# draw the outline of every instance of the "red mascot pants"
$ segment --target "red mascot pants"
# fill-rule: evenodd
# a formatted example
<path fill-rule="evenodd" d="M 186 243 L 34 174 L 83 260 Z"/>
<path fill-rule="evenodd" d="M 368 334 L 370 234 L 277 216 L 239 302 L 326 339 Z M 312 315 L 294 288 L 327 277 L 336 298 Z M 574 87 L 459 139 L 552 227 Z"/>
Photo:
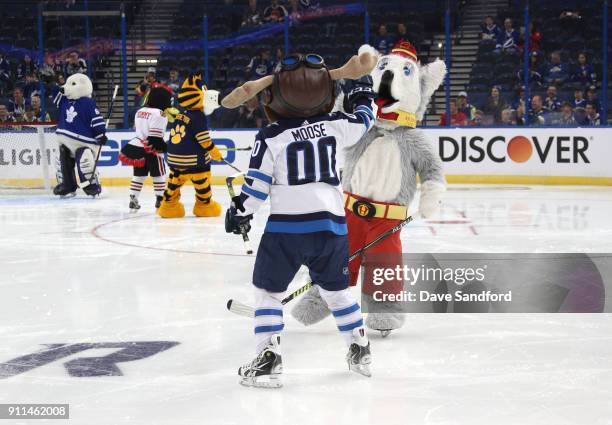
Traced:
<path fill-rule="evenodd" d="M 372 296 L 375 291 L 380 291 L 385 294 L 399 294 L 403 289 L 403 279 L 386 279 L 382 285 L 373 285 L 373 274 L 376 269 L 385 268 L 394 269 L 403 265 L 402 256 L 402 246 L 400 236 L 401 232 L 396 232 L 373 246 L 362 256 L 356 258 L 349 263 L 350 285 L 356 286 L 359 270 L 363 261 L 364 269 L 364 276 L 362 288 L 363 293 Z M 397 219 L 372 217 L 368 218 L 357 215 L 352 209 L 345 208 L 348 230 L 349 252 L 353 253 L 402 221 Z M 358 199 L 364 199 L 353 195 L 349 195 Z"/>

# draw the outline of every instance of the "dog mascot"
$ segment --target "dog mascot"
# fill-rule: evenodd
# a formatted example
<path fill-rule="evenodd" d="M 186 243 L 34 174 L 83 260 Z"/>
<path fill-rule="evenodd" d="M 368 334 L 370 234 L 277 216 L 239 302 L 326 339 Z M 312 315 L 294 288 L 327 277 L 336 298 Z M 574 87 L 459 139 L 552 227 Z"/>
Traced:
<path fill-rule="evenodd" d="M 416 125 L 423 117 L 430 99 L 445 77 L 446 69 L 444 62 L 437 60 L 427 65 L 422 65 L 418 62 L 415 48 L 410 43 L 401 42 L 394 47 L 389 55 L 380 56 L 377 65 L 371 74 L 377 97 L 378 111 L 374 129 L 365 135 L 365 140 L 346 150 L 343 177 L 343 186 L 349 237 L 349 252 L 354 252 L 406 218 L 409 206 L 413 203 L 417 187 L 417 175 L 421 182 L 421 190 L 418 213 L 422 218 L 429 218 L 437 212 L 445 184 L 441 160 L 433 150 L 423 131 L 416 129 Z M 384 287 L 377 287 L 372 284 L 370 268 L 365 264 L 362 292 L 365 311 L 377 311 L 367 315 L 366 324 L 369 328 L 381 331 L 384 336 L 403 325 L 404 316 L 398 303 L 388 302 L 373 302 L 373 292 L 382 290 L 386 294 L 396 294 L 403 290 L 403 280 L 387 281 Z M 291 314 L 305 325 L 315 324 L 330 313 L 314 285 L 294 308 Z M 373 258 L 376 266 L 394 268 L 402 263 L 402 247 L 399 231 L 370 248 L 366 257 Z M 349 269 L 352 285 L 356 285 L 361 259 L 357 258 L 349 264 Z M 360 50 L 373 48 L 363 45 Z"/>
<path fill-rule="evenodd" d="M 194 186 L 196 199 L 193 209 L 193 214 L 198 217 L 213 217 L 221 215 L 221 205 L 212 199 L 211 180 L 211 160 L 221 161 L 222 155 L 210 137 L 206 115 L 210 115 L 219 105 L 218 101 L 219 91 L 209 90 L 202 83 L 202 78 L 200 74 L 191 74 L 183 83 L 179 90 L 178 97 L 179 105 L 186 111 L 176 115 L 167 146 L 167 160 L 170 172 L 162 202 L 157 212 L 162 218 L 179 218 L 185 215 L 184 205 L 180 202 L 181 192 L 181 187 L 190 180 Z"/>
<path fill-rule="evenodd" d="M 75 197 L 78 186 L 75 171 L 75 166 L 83 190 L 86 194 L 94 197 L 102 192 L 97 173 L 94 176 L 96 158 L 100 149 L 107 141 L 105 123 L 92 97 L 93 87 L 87 75 L 78 73 L 70 76 L 61 88 L 54 101 L 59 110 L 59 116 L 56 134 L 59 146 L 59 154 L 56 165 L 58 185 L 54 189 L 54 194 L 63 197 Z"/>

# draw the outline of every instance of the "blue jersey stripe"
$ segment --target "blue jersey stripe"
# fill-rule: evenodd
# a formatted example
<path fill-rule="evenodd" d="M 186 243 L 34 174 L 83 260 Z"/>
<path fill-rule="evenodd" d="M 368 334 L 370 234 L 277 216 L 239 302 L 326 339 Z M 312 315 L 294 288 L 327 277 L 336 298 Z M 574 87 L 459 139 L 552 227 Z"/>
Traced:
<path fill-rule="evenodd" d="M 255 327 L 254 331 L 255 333 L 276 332 L 282 331 L 284 327 L 284 324 L 278 324 L 280 325 L 275 325 L 259 326 Z"/>
<path fill-rule="evenodd" d="M 364 320 L 360 319 L 357 321 L 349 324 L 343 325 L 338 326 L 338 328 L 341 332 L 350 331 L 351 331 L 356 328 L 363 326 L 363 321 Z"/>
<path fill-rule="evenodd" d="M 339 216 L 327 211 L 319 211 L 319 212 L 299 214 L 271 214 L 268 219 L 269 221 L 286 222 L 300 222 L 327 219 L 334 221 L 335 223 L 344 224 L 346 223 L 346 216 Z"/>
<path fill-rule="evenodd" d="M 318 220 L 298 222 L 288 222 L 268 221 L 268 222 L 265 228 L 265 232 L 274 233 L 290 233 L 294 234 L 311 233 L 328 231 L 338 235 L 346 235 L 348 232 L 347 225 L 337 223 L 329 219 L 321 219 L 323 220 Z"/>
<path fill-rule="evenodd" d="M 256 310 L 255 311 L 255 316 L 271 316 L 269 315 L 276 316 L 283 316 L 283 311 L 279 309 L 258 309 Z"/>
<path fill-rule="evenodd" d="M 332 312 L 334 317 L 339 317 L 347 315 L 359 310 L 360 309 L 359 305 L 356 303 L 344 309 L 334 311 Z"/>
<path fill-rule="evenodd" d="M 265 201 L 267 199 L 268 195 L 268 194 L 256 190 L 252 188 L 245 184 L 245 185 L 242 186 L 242 192 L 261 200 Z"/>
<path fill-rule="evenodd" d="M 247 176 L 255 178 L 268 184 L 272 184 L 273 180 L 273 178 L 259 171 L 250 169 L 247 173 Z"/>

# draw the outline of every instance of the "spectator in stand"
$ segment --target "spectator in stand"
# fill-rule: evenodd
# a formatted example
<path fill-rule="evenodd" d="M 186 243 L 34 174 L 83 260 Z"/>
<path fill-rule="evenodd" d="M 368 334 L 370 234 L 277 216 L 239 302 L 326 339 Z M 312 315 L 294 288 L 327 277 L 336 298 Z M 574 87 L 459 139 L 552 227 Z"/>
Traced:
<path fill-rule="evenodd" d="M 551 53 L 550 58 L 550 62 L 547 67 L 544 76 L 544 81 L 548 84 L 552 84 L 560 86 L 564 84 L 568 80 L 569 76 L 569 69 L 568 64 L 562 63 L 559 51 Z"/>
<path fill-rule="evenodd" d="M 561 108 L 561 103 L 557 96 L 557 88 L 554 86 L 549 86 L 546 93 L 547 96 L 544 102 L 544 108 L 548 113 L 554 112 L 558 112 Z"/>
<path fill-rule="evenodd" d="M 65 79 L 64 75 L 60 73 L 56 75 L 55 80 L 50 87 L 50 98 L 53 100 L 56 96 L 59 91 L 61 86 L 65 85 Z"/>
<path fill-rule="evenodd" d="M 235 127 L 238 128 L 262 128 L 264 120 L 264 115 L 259 106 L 259 102 L 256 96 L 247 101 L 240 109 L 240 114 L 236 122 Z"/>
<path fill-rule="evenodd" d="M 37 70 L 37 65 L 33 62 L 29 54 L 25 54 L 22 60 L 17 69 L 17 79 L 20 83 L 25 80 L 28 74 L 35 74 Z"/>
<path fill-rule="evenodd" d="M 288 14 L 287 10 L 284 6 L 280 5 L 278 0 L 271 0 L 271 4 L 264 10 L 263 14 L 263 18 L 265 22 L 278 22 L 283 20 Z"/>
<path fill-rule="evenodd" d="M 259 9 L 257 6 L 257 0 L 249 0 L 247 8 L 244 13 L 241 25 L 243 27 L 250 27 L 260 25 L 262 22 L 262 17 Z"/>
<path fill-rule="evenodd" d="M 517 50 L 519 41 L 519 33 L 514 28 L 512 19 L 506 18 L 504 22 L 504 28 L 499 35 L 497 39 L 496 52 L 512 52 Z"/>
<path fill-rule="evenodd" d="M 387 28 L 385 24 L 381 24 L 378 29 L 378 33 L 375 38 L 373 47 L 377 50 L 382 54 L 388 54 L 394 43 L 394 39 L 392 35 L 388 33 Z"/>
<path fill-rule="evenodd" d="M 397 28 L 397 35 L 394 43 L 398 43 L 403 41 L 405 42 L 409 42 L 412 44 L 414 44 L 413 40 L 411 40 L 407 32 L 407 28 L 405 24 L 403 23 L 398 23 Z"/>
<path fill-rule="evenodd" d="M 586 115 L 584 125 L 591 126 L 596 126 L 601 124 L 600 120 L 600 116 L 594 104 L 590 102 L 589 101 L 586 105 L 585 109 Z"/>
<path fill-rule="evenodd" d="M 139 82 L 135 88 L 136 97 L 135 98 L 135 105 L 139 107 L 141 106 L 145 95 L 151 86 L 153 84 L 157 82 L 156 75 L 156 69 L 153 67 L 149 67 L 145 76 L 144 79 Z"/>
<path fill-rule="evenodd" d="M 480 110 L 476 109 L 474 112 L 474 116 L 473 116 L 472 120 L 469 121 L 468 125 L 471 126 L 481 126 L 482 124 L 483 112 Z"/>
<path fill-rule="evenodd" d="M 9 111 L 17 121 L 22 121 L 25 113 L 29 106 L 29 102 L 24 97 L 22 89 L 17 86 L 13 91 L 13 99 L 10 100 L 9 105 Z"/>
<path fill-rule="evenodd" d="M 499 124 L 501 121 L 501 112 L 508 107 L 501 94 L 500 88 L 497 86 L 492 87 L 490 95 L 485 104 L 484 111 L 485 114 L 491 116 L 493 124 Z"/>
<path fill-rule="evenodd" d="M 49 52 L 45 52 L 45 57 L 43 63 L 40 68 L 40 78 L 45 84 L 49 84 L 53 82 L 55 77 L 54 58 Z"/>
<path fill-rule="evenodd" d="M 529 31 L 530 35 L 529 40 L 529 52 L 533 53 L 534 52 L 539 52 L 541 49 L 541 41 L 542 37 L 540 32 L 536 29 L 534 23 L 530 21 L 529 26 Z M 524 44 L 525 38 L 524 34 L 521 34 L 519 40 L 518 46 L 522 51 L 524 48 Z"/>
<path fill-rule="evenodd" d="M 274 63 L 271 58 L 270 50 L 266 49 L 261 49 L 258 55 L 253 57 L 249 63 L 246 68 L 246 79 L 251 80 L 258 79 L 269 74 L 273 72 L 274 67 Z"/>
<path fill-rule="evenodd" d="M 539 62 L 539 55 L 537 52 L 533 52 L 530 54 L 529 67 L 529 79 L 530 87 L 538 88 L 542 86 L 543 80 L 541 69 Z M 524 74 L 522 65 L 517 74 L 517 78 L 522 84 L 524 80 Z"/>
<path fill-rule="evenodd" d="M 464 91 L 460 91 L 457 98 L 457 103 L 458 111 L 462 113 L 467 117 L 468 121 L 470 121 L 473 119 L 476 108 L 468 102 L 468 94 Z"/>
<path fill-rule="evenodd" d="M 517 125 L 524 125 L 525 119 L 524 121 L 525 115 L 525 103 L 523 102 L 522 101 L 516 109 L 516 119 Z"/>
<path fill-rule="evenodd" d="M 179 76 L 179 72 L 177 68 L 174 67 L 170 69 L 169 74 L 169 78 L 166 80 L 165 85 L 170 88 L 174 92 L 175 96 L 177 96 L 179 88 L 180 88 L 182 82 Z"/>
<path fill-rule="evenodd" d="M 596 81 L 596 77 L 593 66 L 588 63 L 586 53 L 582 52 L 578 54 L 578 61 L 575 69 L 571 77 L 571 81 L 575 82 L 580 83 L 584 86 L 588 86 L 594 84 Z"/>
<path fill-rule="evenodd" d="M 85 60 L 79 57 L 79 52 L 75 50 L 69 53 L 64 72 L 65 75 L 68 76 L 78 73 L 87 74 L 87 64 Z"/>
<path fill-rule="evenodd" d="M 43 117 L 41 106 L 41 98 L 37 95 L 31 96 L 31 106 L 25 114 L 24 117 L 26 121 L 33 122 L 46 122 L 51 121 L 49 114 L 47 112 Z"/>
<path fill-rule="evenodd" d="M 574 91 L 573 109 L 574 108 L 576 108 L 580 107 L 584 108 L 586 105 L 586 100 L 584 97 L 583 89 L 577 88 Z"/>
<path fill-rule="evenodd" d="M 489 15 L 485 17 L 485 22 L 481 25 L 482 29 L 480 36 L 481 40 L 492 40 L 496 42 L 501 35 L 502 31 L 497 25 L 493 17 Z"/>
<path fill-rule="evenodd" d="M 35 73 L 28 73 L 25 78 L 25 83 L 22 88 L 23 92 L 25 98 L 30 98 L 35 95 L 40 95 L 40 83 Z"/>
<path fill-rule="evenodd" d="M 542 97 L 539 95 L 534 95 L 532 99 L 531 106 L 531 110 L 529 114 L 529 125 L 545 125 L 548 121 L 547 117 L 546 112 L 543 107 Z"/>
<path fill-rule="evenodd" d="M 517 124 L 516 117 L 516 111 L 512 109 L 508 108 L 507 108 L 502 111 L 501 116 L 501 125 L 508 126 L 514 126 Z"/>
<path fill-rule="evenodd" d="M 597 95 L 597 88 L 593 85 L 592 85 L 588 87 L 586 99 L 587 99 L 587 103 L 592 103 L 598 113 L 601 111 L 601 107 L 600 102 Z"/>
<path fill-rule="evenodd" d="M 0 103 L 0 122 L 4 123 L 5 122 L 15 122 L 14 118 L 10 113 L 6 105 L 2 103 L 1 105 Z"/>
<path fill-rule="evenodd" d="M 563 104 L 561 108 L 561 113 L 558 120 L 554 123 L 560 125 L 566 125 L 568 126 L 573 125 L 577 125 L 577 121 L 576 121 L 571 103 L 566 101 Z"/>
<path fill-rule="evenodd" d="M 521 105 L 524 109 L 525 101 L 525 86 L 521 85 L 518 90 L 514 101 L 511 106 L 512 109 L 517 110 Z M 528 100 L 528 104 L 530 102 L 529 98 Z"/>
<path fill-rule="evenodd" d="M 11 66 L 9 61 L 5 58 L 3 53 L 0 51 L 0 96 L 1 96 L 12 87 L 11 78 Z"/>
<path fill-rule="evenodd" d="M 457 103 L 456 99 L 450 102 L 450 114 L 451 112 L 450 126 L 454 127 L 459 126 L 466 126 L 468 123 L 468 119 L 466 115 L 458 111 Z M 447 119 L 446 112 L 441 115 L 439 126 L 447 126 Z"/>

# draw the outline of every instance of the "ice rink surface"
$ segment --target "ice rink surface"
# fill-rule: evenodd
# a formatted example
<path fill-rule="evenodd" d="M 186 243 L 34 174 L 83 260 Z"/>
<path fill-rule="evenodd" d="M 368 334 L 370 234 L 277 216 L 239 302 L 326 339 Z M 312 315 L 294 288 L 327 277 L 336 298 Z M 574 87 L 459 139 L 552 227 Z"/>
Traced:
<path fill-rule="evenodd" d="M 71 421 L 0 421 L 7 424 L 38 423 L 91 425 L 220 424 L 388 425 L 421 424 L 519 425 L 612 424 L 612 316 L 605 314 L 410 315 L 405 327 L 384 340 L 372 333 L 373 377 L 369 379 L 348 372 L 344 359 L 346 349 L 330 318 L 311 328 L 304 328 L 287 314 L 283 345 L 285 370 L 283 390 L 246 389 L 237 384 L 236 368 L 253 357 L 251 322 L 224 309 L 228 297 L 251 302 L 250 274 L 255 258 L 244 255 L 240 237 L 224 234 L 222 218 L 163 220 L 154 215 L 152 188 L 146 185 L 141 200 L 144 208 L 137 214 L 127 213 L 127 188 L 107 188 L 101 199 L 76 198 L 64 201 L 41 195 L 0 197 L 0 403 L 70 403 Z M 413 222 L 401 233 L 406 252 L 612 252 L 612 189 L 583 187 L 451 186 L 438 220 Z M 252 236 L 255 246 L 267 218 L 263 210 L 256 218 Z M 120 357 L 114 376 L 96 376 Z M 229 200 L 223 187 L 215 187 L 215 197 L 225 205 Z M 183 197 L 190 213 L 193 189 L 187 188 Z M 112 355 L 130 346 L 124 357 Z"/>

